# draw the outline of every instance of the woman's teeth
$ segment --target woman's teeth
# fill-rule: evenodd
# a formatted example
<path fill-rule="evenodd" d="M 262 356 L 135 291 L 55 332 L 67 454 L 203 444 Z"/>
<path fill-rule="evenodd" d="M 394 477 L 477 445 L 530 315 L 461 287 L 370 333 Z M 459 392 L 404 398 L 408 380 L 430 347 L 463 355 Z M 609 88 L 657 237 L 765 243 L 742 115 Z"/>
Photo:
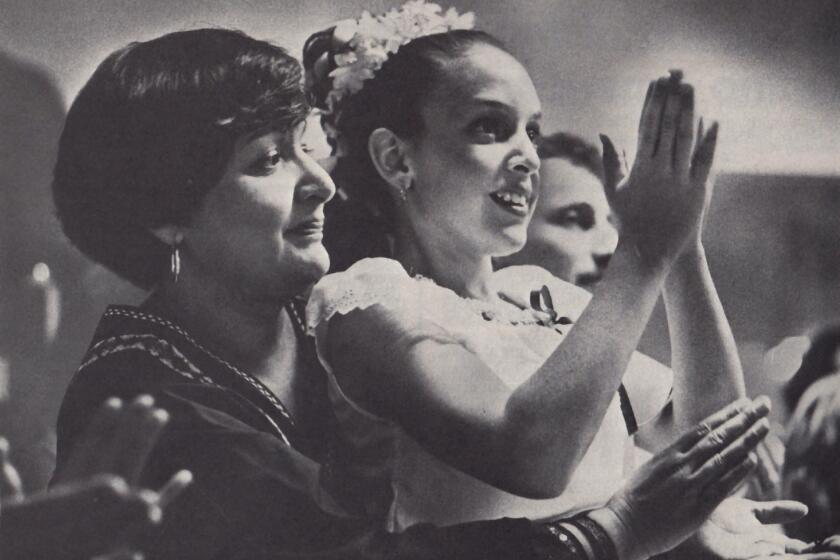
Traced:
<path fill-rule="evenodd" d="M 513 207 L 527 207 L 528 200 L 525 194 L 509 192 L 495 192 L 490 195 L 495 201 L 503 205 Z"/>

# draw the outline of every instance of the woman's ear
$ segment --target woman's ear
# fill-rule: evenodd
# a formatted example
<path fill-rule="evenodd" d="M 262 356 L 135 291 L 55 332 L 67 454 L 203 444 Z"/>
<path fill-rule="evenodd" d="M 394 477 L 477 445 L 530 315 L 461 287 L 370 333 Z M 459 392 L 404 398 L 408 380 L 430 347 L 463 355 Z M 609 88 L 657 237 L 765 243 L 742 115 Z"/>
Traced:
<path fill-rule="evenodd" d="M 180 227 L 175 225 L 166 225 L 151 230 L 151 232 L 155 237 L 168 246 L 173 246 L 181 243 L 183 237 L 183 233 Z"/>
<path fill-rule="evenodd" d="M 413 181 L 413 173 L 407 159 L 405 142 L 387 128 L 378 128 L 372 132 L 368 140 L 368 149 L 370 157 L 379 174 L 391 188 L 392 195 L 404 199 L 406 190 L 410 187 Z"/>

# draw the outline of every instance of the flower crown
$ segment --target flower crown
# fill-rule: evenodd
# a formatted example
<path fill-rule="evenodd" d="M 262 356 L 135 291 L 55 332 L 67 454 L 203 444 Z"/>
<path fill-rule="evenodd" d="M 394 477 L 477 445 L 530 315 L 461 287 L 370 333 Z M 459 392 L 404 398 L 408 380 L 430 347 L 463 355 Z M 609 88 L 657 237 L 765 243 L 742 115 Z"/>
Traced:
<path fill-rule="evenodd" d="M 344 44 L 344 49 L 333 57 L 336 67 L 328 74 L 332 79 L 332 88 L 326 98 L 327 113 L 335 113 L 341 99 L 362 89 L 365 80 L 371 79 L 391 54 L 407 43 L 419 37 L 461 29 L 470 29 L 474 27 L 475 17 L 472 11 L 459 15 L 453 7 L 443 12 L 441 6 L 421 0 L 411 0 L 398 9 L 393 9 L 384 14 L 372 15 L 365 10 L 358 20 L 345 20 L 338 23 L 333 32 L 334 40 Z M 327 134 L 335 138 L 334 132 L 327 128 Z"/>

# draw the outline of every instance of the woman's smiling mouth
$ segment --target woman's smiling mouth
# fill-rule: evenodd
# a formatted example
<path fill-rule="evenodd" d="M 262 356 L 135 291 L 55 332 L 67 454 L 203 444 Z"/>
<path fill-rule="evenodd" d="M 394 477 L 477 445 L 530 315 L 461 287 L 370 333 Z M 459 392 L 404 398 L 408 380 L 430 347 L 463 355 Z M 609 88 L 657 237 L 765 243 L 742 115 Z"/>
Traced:
<path fill-rule="evenodd" d="M 496 204 L 505 210 L 519 217 L 527 217 L 530 208 L 529 201 L 529 196 L 520 190 L 503 189 L 489 194 L 489 196 Z"/>

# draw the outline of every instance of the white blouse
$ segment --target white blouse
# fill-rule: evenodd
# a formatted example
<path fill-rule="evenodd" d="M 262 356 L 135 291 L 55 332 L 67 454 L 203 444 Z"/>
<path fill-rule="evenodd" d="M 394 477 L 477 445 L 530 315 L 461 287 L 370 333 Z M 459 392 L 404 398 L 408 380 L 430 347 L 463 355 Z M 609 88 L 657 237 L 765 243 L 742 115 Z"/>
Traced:
<path fill-rule="evenodd" d="M 378 305 L 394 319 L 391 323 L 406 331 L 398 336 L 441 339 L 462 345 L 490 368 L 502 382 L 514 389 L 535 373 L 562 340 L 591 299 L 586 291 L 554 277 L 542 268 L 531 266 L 510 267 L 494 273 L 492 286 L 504 300 L 517 304 L 493 303 L 464 298 L 430 280 L 410 277 L 399 262 L 384 258 L 360 260 L 345 272 L 327 275 L 314 287 L 307 309 L 308 327 L 316 342 L 316 349 L 329 377 L 329 395 L 338 419 L 341 445 L 350 451 L 342 455 L 341 471 L 347 475 L 340 485 L 357 485 L 367 514 L 384 518 L 386 529 L 397 532 L 422 521 L 442 525 L 503 517 L 526 517 L 536 520 L 546 520 L 602 505 L 636 466 L 635 449 L 622 412 L 618 395 L 611 401 L 600 428 L 563 494 L 554 499 L 536 500 L 516 496 L 489 485 L 437 459 L 395 423 L 367 411 L 343 393 L 334 373 L 338 366 L 325 359 L 326 328 L 331 316 Z M 656 415 L 667 400 L 670 389 L 670 373 L 664 366 L 636 352 L 623 379 L 639 425 Z M 570 321 L 549 321 L 549 314 L 533 310 L 534 290 L 549 296 L 557 313 Z"/>

